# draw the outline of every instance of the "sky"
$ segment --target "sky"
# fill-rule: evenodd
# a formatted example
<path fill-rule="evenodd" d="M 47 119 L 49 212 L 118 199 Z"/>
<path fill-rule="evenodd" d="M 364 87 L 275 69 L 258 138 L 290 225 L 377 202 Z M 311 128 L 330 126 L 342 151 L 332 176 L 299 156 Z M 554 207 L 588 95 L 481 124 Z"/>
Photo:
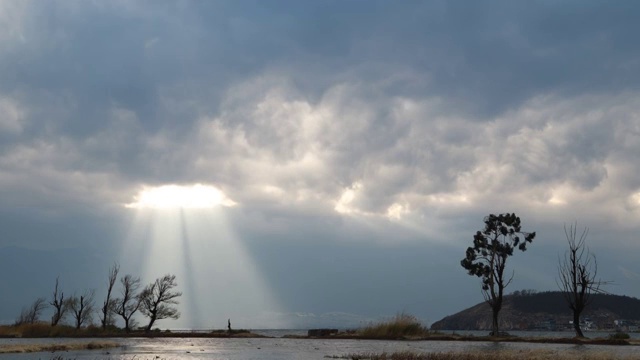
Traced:
<path fill-rule="evenodd" d="M 177 275 L 181 318 L 157 322 L 160 328 L 226 328 L 228 318 L 234 327 L 261 328 L 355 327 L 406 311 L 428 324 L 482 301 L 480 280 L 468 275 L 459 263 L 486 215 L 513 212 L 522 218 L 523 231 L 538 233 L 528 250 L 507 260 L 514 279 L 507 292 L 525 289 L 556 290 L 558 257 L 567 249 L 563 226 L 577 222 L 579 230 L 589 227 L 587 243 L 597 258 L 599 274 L 612 293 L 640 297 L 640 161 L 640 44 L 640 3 L 628 1 L 203 1 L 56 1 L 2 0 L 0 8 L 0 322 L 9 323 L 36 297 L 51 297 L 56 277 L 67 296 L 94 288 L 98 304 L 104 299 L 108 269 L 114 263 L 146 284 L 168 273 Z"/>

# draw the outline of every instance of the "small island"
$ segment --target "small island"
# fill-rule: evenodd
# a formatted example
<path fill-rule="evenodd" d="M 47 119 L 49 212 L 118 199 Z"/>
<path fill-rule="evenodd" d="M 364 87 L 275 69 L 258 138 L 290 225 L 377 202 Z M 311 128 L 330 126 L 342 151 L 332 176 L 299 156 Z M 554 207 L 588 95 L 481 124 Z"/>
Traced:
<path fill-rule="evenodd" d="M 501 330 L 572 331 L 573 327 L 572 317 L 561 292 L 557 291 L 539 292 L 531 290 L 524 290 L 505 296 L 500 321 Z M 580 326 L 585 331 L 631 332 L 638 331 L 640 323 L 640 300 L 632 297 L 609 294 L 594 294 L 592 304 L 585 310 Z M 483 302 L 435 322 L 431 326 L 431 330 L 491 330 L 491 308 Z"/>

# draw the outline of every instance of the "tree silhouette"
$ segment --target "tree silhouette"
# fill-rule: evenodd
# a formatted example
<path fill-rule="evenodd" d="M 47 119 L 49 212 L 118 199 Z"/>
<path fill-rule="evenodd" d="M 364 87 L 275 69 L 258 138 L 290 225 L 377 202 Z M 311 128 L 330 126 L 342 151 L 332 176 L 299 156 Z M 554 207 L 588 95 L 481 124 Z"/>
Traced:
<path fill-rule="evenodd" d="M 499 336 L 499 326 L 498 317 L 502 306 L 504 290 L 512 281 L 513 275 L 507 280 L 504 273 L 508 257 L 513 255 L 514 249 L 525 251 L 527 243 L 531 243 L 536 236 L 535 232 L 529 233 L 521 232 L 521 219 L 514 214 L 507 213 L 498 215 L 491 214 L 484 218 L 485 228 L 481 231 L 477 231 L 473 238 L 473 246 L 466 249 L 466 257 L 461 260 L 461 266 L 467 270 L 469 275 L 473 275 L 482 278 L 482 292 L 485 300 L 490 306 L 492 310 L 492 336 Z"/>
<path fill-rule="evenodd" d="M 585 243 L 588 233 L 588 228 L 585 228 L 579 238 L 577 235 L 577 224 L 572 224 L 568 230 L 565 224 L 565 234 L 569 248 L 565 253 L 563 258 L 559 259 L 558 272 L 559 276 L 557 283 L 566 301 L 573 313 L 573 325 L 577 337 L 584 337 L 583 333 L 580 327 L 580 318 L 581 314 L 586 307 L 593 300 L 592 294 L 601 292 L 602 281 L 597 278 L 598 267 L 595 255 L 591 253 Z"/>
<path fill-rule="evenodd" d="M 51 302 L 49 304 L 54 307 L 54 312 L 52 316 L 51 326 L 56 326 L 64 317 L 68 308 L 68 302 L 64 298 L 64 293 L 58 291 L 59 285 L 59 280 L 60 279 L 56 278 L 55 288 L 53 294 Z"/>
<path fill-rule="evenodd" d="M 114 285 L 117 279 L 119 271 L 119 266 L 116 262 L 109 270 L 107 285 L 107 293 L 101 309 L 100 319 L 103 330 L 105 330 L 108 325 L 112 325 L 112 313 L 113 315 L 115 305 L 113 300 L 111 297 Z"/>
<path fill-rule="evenodd" d="M 141 305 L 141 299 L 136 293 L 140 286 L 140 278 L 127 275 L 120 279 L 122 286 L 121 292 L 122 298 L 114 299 L 115 307 L 115 313 L 123 318 L 125 325 L 125 331 L 129 332 L 132 325 L 134 325 L 132 317 L 139 309 Z"/>
<path fill-rule="evenodd" d="M 177 309 L 171 305 L 179 304 L 176 298 L 183 294 L 180 292 L 171 291 L 178 285 L 175 281 L 176 276 L 168 274 L 161 278 L 157 279 L 152 283 L 146 286 L 140 294 L 141 304 L 141 311 L 145 316 L 149 317 L 149 322 L 146 328 L 146 332 L 150 331 L 155 321 L 168 318 L 178 319 L 180 315 Z"/>
<path fill-rule="evenodd" d="M 47 307 L 47 303 L 45 297 L 40 297 L 35 300 L 29 307 L 23 308 L 19 316 L 16 320 L 14 325 L 29 324 L 33 324 L 39 321 L 40 316 L 43 310 Z"/>
<path fill-rule="evenodd" d="M 94 298 L 95 291 L 91 290 L 87 290 L 80 297 L 74 296 L 68 299 L 68 306 L 71 311 L 73 317 L 75 321 L 76 330 L 78 329 L 83 325 L 91 321 L 95 305 Z"/>

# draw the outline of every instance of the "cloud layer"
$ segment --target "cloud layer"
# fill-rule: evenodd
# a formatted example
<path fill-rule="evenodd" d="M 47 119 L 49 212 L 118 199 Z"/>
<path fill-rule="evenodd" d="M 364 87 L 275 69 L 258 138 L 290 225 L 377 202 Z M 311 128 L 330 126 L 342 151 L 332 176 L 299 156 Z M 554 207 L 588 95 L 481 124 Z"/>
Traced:
<path fill-rule="evenodd" d="M 457 264 L 484 215 L 515 210 L 538 233 L 539 251 L 531 251 L 524 282 L 532 287 L 553 288 L 553 271 L 534 269 L 536 263 L 553 263 L 562 247 L 562 223 L 577 221 L 593 228 L 591 241 L 605 259 L 620 257 L 620 269 L 611 260 L 611 277 L 622 279 L 624 291 L 638 296 L 628 275 L 640 270 L 624 264 L 638 248 L 636 238 L 640 208 L 640 109 L 638 104 L 640 48 L 636 44 L 638 4 L 568 3 L 365 2 L 136 2 L 116 1 L 107 3 L 6 1 L 0 5 L 0 207 L 7 223 L 42 222 L 54 233 L 82 218 L 86 229 L 54 241 L 14 225 L 0 244 L 45 249 L 68 247 L 114 249 L 120 246 L 120 229 L 99 244 L 86 235 L 102 221 L 121 229 L 134 212 L 126 207 L 142 189 L 165 185 L 188 186 L 199 183 L 216 187 L 235 206 L 226 216 L 273 288 L 293 299 L 283 300 L 289 312 L 357 312 L 358 294 L 348 292 L 328 308 L 318 303 L 306 309 L 305 282 L 314 280 L 336 294 L 368 279 L 372 271 L 363 264 L 396 253 L 383 273 L 373 272 L 382 286 L 391 278 L 405 277 L 409 286 L 418 286 L 419 277 L 405 274 L 404 266 L 420 272 L 419 266 L 450 256 L 443 266 L 460 274 L 442 279 L 423 279 L 426 288 L 449 282 L 474 286 Z M 406 306 L 432 321 L 463 302 L 450 304 L 425 290 L 415 294 L 416 302 L 433 300 L 442 310 L 424 310 L 418 303 Z M 325 283 L 311 274 L 328 265 L 355 275 L 349 282 Z M 308 259 L 309 268 L 281 283 L 277 264 L 301 266 L 297 259 Z M 362 312 L 369 317 L 396 310 L 379 304 L 398 302 L 398 296 L 386 295 Z M 328 256 L 357 264 L 355 270 L 339 262 L 328 264 L 312 258 L 307 245 Z M 408 248 L 425 255 L 424 259 L 403 260 Z M 388 290 L 372 286 L 360 289 L 365 297 Z"/>

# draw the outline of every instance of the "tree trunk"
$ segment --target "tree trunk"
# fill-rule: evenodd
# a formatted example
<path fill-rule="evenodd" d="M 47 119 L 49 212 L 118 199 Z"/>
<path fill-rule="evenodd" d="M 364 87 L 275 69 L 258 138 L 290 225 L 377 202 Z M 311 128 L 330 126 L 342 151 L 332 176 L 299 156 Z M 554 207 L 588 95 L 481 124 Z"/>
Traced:
<path fill-rule="evenodd" d="M 153 317 L 150 318 L 150 321 L 146 329 L 146 332 L 150 332 L 153 324 L 154 324 L 155 320 L 156 320 L 154 315 Z"/>
<path fill-rule="evenodd" d="M 582 330 L 580 327 L 580 313 L 576 311 L 574 311 L 573 314 L 573 323 L 576 334 L 576 336 L 581 338 L 584 337 Z"/>
<path fill-rule="evenodd" d="M 499 325 L 498 321 L 499 309 L 493 308 L 492 309 L 492 329 L 491 336 L 492 336 L 496 337 L 499 336 Z"/>

